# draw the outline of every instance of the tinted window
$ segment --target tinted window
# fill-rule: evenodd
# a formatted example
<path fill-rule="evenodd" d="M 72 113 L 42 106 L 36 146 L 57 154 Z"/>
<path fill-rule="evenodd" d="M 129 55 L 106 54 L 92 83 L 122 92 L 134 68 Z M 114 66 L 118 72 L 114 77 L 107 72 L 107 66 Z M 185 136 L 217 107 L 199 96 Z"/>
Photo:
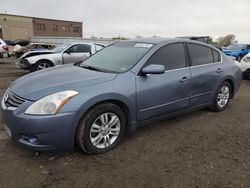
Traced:
<path fill-rule="evenodd" d="M 78 45 L 76 45 L 72 47 L 69 49 L 71 53 L 84 53 L 89 52 L 90 54 L 91 50 L 91 46 L 90 45 L 80 44 Z"/>
<path fill-rule="evenodd" d="M 90 53 L 91 51 L 91 46 L 89 45 L 80 44 L 80 46 L 79 44 L 76 51 L 79 53 L 83 53 L 88 52 Z"/>
<path fill-rule="evenodd" d="M 194 44 L 188 44 L 189 52 L 191 60 L 193 66 L 207 64 L 212 63 L 214 62 L 213 57 L 212 49 L 211 48 L 200 45 Z"/>
<path fill-rule="evenodd" d="M 166 70 L 176 69 L 178 68 L 182 68 L 186 66 L 185 53 L 184 45 L 181 43 L 177 43 L 179 44 L 172 44 L 165 46 L 161 48 L 152 55 L 146 64 L 146 65 L 153 64 L 160 64 L 165 66 Z"/>
<path fill-rule="evenodd" d="M 213 49 L 214 62 L 220 62 L 221 60 L 220 53 L 218 51 L 214 50 Z"/>

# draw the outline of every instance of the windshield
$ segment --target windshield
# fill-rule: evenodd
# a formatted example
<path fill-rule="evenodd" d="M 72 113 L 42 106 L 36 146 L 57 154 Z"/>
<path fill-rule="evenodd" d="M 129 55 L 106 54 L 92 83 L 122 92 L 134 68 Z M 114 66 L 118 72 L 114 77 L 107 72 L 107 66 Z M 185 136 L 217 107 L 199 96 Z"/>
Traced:
<path fill-rule="evenodd" d="M 240 44 L 234 44 L 227 46 L 226 49 L 229 50 L 240 50 L 244 48 L 244 45 Z"/>
<path fill-rule="evenodd" d="M 71 44 L 68 43 L 60 45 L 53 49 L 55 51 L 59 53 L 63 52 L 63 51 Z"/>
<path fill-rule="evenodd" d="M 81 67 L 85 67 L 89 66 L 93 67 L 97 69 L 105 70 L 107 71 L 120 73 L 125 72 L 132 68 L 149 50 L 153 45 L 151 44 L 140 43 L 130 42 L 120 42 L 105 48 L 89 58 L 80 64 Z"/>

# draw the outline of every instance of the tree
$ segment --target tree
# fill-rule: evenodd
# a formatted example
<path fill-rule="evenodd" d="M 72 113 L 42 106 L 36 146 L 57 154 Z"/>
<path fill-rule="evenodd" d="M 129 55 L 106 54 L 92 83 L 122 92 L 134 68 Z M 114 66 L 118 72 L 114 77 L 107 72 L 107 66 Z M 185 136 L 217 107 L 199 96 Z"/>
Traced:
<path fill-rule="evenodd" d="M 227 35 L 223 37 L 223 36 L 218 38 L 217 40 L 217 44 L 218 44 L 225 47 L 228 46 L 233 43 L 238 42 L 234 39 L 237 37 L 233 34 L 229 34 Z"/>

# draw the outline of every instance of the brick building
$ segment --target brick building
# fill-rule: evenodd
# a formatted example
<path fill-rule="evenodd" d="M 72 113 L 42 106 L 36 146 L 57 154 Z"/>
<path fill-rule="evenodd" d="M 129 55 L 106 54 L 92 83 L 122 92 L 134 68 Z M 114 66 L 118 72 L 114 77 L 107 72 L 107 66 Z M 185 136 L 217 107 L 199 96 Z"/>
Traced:
<path fill-rule="evenodd" d="M 6 40 L 25 39 L 30 39 L 34 37 L 67 37 L 82 38 L 83 36 L 83 29 L 82 22 L 68 21 L 51 19 L 31 17 L 17 15 L 1 14 L 0 15 L 0 38 L 2 38 Z"/>

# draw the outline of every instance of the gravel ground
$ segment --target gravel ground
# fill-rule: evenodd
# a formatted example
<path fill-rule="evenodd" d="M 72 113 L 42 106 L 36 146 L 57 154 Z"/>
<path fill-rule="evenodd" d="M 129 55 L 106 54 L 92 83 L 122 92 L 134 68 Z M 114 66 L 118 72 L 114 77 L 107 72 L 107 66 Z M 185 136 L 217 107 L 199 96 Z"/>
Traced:
<path fill-rule="evenodd" d="M 141 128 L 135 133 L 124 138 L 119 146 L 107 153 L 101 155 L 89 156 L 77 149 L 70 152 L 47 152 L 39 154 L 16 145 L 6 137 L 1 124 L 0 127 L 0 187 L 117 187 L 181 187 L 216 187 L 220 188 L 225 187 L 250 187 L 250 91 L 250 82 L 243 80 L 240 90 L 225 111 L 220 113 L 214 113 L 207 110 L 202 110 L 190 113 L 179 117 L 166 120 Z M 18 70 L 14 65 L 14 59 L 8 59 L 0 62 L 0 98 L 12 81 L 28 72 Z M 0 123 L 2 118 L 0 114 Z"/>

